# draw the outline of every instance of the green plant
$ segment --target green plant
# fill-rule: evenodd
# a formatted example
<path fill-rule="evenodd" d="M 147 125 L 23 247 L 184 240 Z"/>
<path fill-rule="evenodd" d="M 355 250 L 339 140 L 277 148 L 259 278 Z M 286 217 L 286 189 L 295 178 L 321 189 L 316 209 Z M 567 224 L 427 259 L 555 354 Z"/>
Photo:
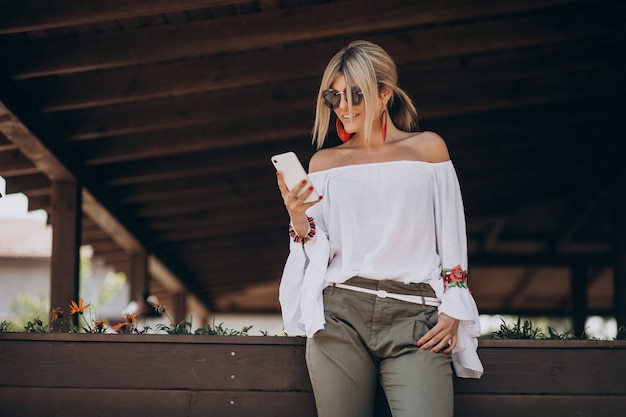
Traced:
<path fill-rule="evenodd" d="M 572 333 L 568 331 L 563 333 L 558 333 L 554 328 L 550 327 L 548 327 L 549 336 L 544 338 L 546 339 L 555 340 L 574 340 L 578 338 L 572 334 Z"/>
<path fill-rule="evenodd" d="M 223 327 L 223 323 L 221 323 L 216 326 L 215 323 L 211 326 L 207 323 L 204 327 L 197 329 L 193 334 L 200 335 L 210 335 L 233 336 L 248 336 L 248 333 L 252 326 L 246 326 L 241 329 L 243 330 L 234 330 Z"/>
<path fill-rule="evenodd" d="M 11 322 L 5 321 L 7 320 L 2 320 L 4 321 L 0 322 L 0 333 L 5 332 L 9 332 L 12 326 Z"/>
<path fill-rule="evenodd" d="M 44 333 L 49 331 L 49 327 L 48 325 L 43 323 L 38 317 L 37 317 L 27 322 L 26 326 L 24 326 L 24 330 L 27 332 L 34 333 Z"/>
<path fill-rule="evenodd" d="M 162 331 L 168 334 L 182 334 L 186 335 L 191 334 L 192 321 L 186 321 L 184 320 L 176 324 L 172 319 L 167 313 L 166 307 L 161 305 L 153 306 L 157 312 L 162 314 L 166 316 L 170 323 L 169 325 L 163 324 L 158 324 L 155 329 L 155 333 Z"/>
<path fill-rule="evenodd" d="M 539 327 L 533 328 L 532 323 L 530 320 L 521 321 L 521 317 L 518 317 L 517 322 L 514 324 L 509 325 L 501 318 L 502 323 L 499 329 L 491 334 L 491 337 L 495 339 L 540 339 L 545 338 L 543 332 Z"/>
<path fill-rule="evenodd" d="M 123 334 L 137 334 L 160 333 L 190 335 L 247 336 L 252 326 L 245 326 L 240 330 L 225 328 L 222 323 L 213 326 L 206 324 L 192 332 L 192 319 L 175 323 L 167 313 L 165 306 L 154 305 L 155 310 L 168 318 L 170 324 L 157 324 L 154 330 L 148 325 L 139 330 L 138 326 L 137 315 L 133 313 L 126 313 L 121 316 L 125 320 L 111 327 L 115 332 Z M 92 319 L 92 307 L 91 303 L 84 304 L 81 297 L 79 302 L 72 301 L 69 307 L 71 315 L 76 315 L 76 322 L 66 319 L 62 308 L 54 308 L 50 314 L 50 326 L 37 317 L 29 321 L 23 329 L 27 332 L 37 332 L 42 333 L 46 332 L 93 333 L 107 333 L 107 321 Z M 12 323 L 4 321 L 0 323 L 0 332 L 7 332 Z M 269 331 L 261 331 L 262 335 L 269 336 Z M 84 316 L 87 311 L 89 318 Z"/>

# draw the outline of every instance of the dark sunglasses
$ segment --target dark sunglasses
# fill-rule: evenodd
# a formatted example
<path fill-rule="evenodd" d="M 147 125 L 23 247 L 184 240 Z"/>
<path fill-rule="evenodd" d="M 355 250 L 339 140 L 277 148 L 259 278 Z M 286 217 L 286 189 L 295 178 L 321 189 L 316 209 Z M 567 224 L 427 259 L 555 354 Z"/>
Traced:
<path fill-rule="evenodd" d="M 325 105 L 331 109 L 336 109 L 340 104 L 341 100 L 341 96 L 347 92 L 345 91 L 337 91 L 333 89 L 329 89 L 322 92 L 322 97 Z M 359 105 L 363 98 L 363 93 L 358 86 L 352 86 L 351 91 L 352 105 Z"/>

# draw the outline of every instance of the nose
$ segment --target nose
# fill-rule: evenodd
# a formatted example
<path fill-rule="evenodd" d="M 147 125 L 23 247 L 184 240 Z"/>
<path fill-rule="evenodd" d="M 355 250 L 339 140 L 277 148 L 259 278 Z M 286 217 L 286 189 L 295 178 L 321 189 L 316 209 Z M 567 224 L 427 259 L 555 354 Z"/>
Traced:
<path fill-rule="evenodd" d="M 339 108 L 348 108 L 348 103 L 347 96 L 345 92 L 344 92 L 340 94 L 340 99 Z"/>

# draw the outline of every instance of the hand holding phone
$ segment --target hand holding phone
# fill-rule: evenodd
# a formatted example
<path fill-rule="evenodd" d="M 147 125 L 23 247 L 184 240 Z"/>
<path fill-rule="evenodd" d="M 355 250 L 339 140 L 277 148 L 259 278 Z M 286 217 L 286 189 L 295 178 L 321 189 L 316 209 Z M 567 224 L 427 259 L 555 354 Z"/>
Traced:
<path fill-rule="evenodd" d="M 295 153 L 293 151 L 272 156 L 271 160 L 276 170 L 281 172 L 286 185 L 289 191 L 304 179 L 305 179 L 310 183 L 307 174 Z M 307 203 L 317 201 L 319 200 L 319 195 L 314 189 L 305 201 Z M 304 186 L 299 192 L 297 196 L 299 196 L 307 190 Z"/>

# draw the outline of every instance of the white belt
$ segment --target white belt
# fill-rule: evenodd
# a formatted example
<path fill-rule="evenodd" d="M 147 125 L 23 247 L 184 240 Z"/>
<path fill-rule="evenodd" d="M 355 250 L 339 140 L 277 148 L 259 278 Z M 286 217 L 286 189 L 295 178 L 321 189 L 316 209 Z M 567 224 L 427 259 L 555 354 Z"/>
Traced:
<path fill-rule="evenodd" d="M 390 293 L 384 290 L 374 290 L 366 288 L 337 283 L 332 285 L 338 288 L 347 289 L 370 294 L 375 295 L 381 298 L 390 298 L 407 302 L 425 305 L 434 306 L 438 306 L 442 303 L 436 298 L 430 297 L 409 295 Z"/>

